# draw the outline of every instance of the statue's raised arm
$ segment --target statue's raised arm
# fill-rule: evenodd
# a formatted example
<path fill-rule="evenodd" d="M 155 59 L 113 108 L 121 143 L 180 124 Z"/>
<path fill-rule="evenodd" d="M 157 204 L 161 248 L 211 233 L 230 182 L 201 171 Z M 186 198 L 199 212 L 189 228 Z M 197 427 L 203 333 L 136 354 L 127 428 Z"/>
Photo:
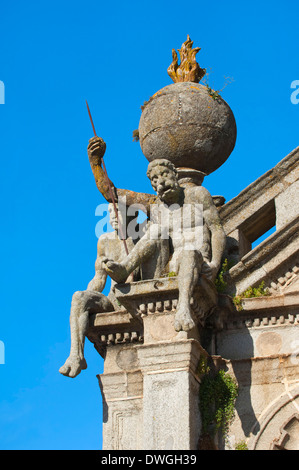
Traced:
<path fill-rule="evenodd" d="M 102 164 L 102 159 L 105 153 L 106 145 L 102 138 L 98 137 L 94 137 L 89 140 L 87 150 L 90 163 L 97 187 L 103 196 L 109 203 L 112 202 L 108 182 L 101 164 Z M 137 205 L 149 215 L 150 209 L 150 205 L 156 201 L 157 197 L 156 195 L 131 191 L 126 189 L 122 189 L 116 188 L 109 178 L 112 191 L 116 201 L 120 198 L 126 198 L 126 205 L 128 206 Z"/>

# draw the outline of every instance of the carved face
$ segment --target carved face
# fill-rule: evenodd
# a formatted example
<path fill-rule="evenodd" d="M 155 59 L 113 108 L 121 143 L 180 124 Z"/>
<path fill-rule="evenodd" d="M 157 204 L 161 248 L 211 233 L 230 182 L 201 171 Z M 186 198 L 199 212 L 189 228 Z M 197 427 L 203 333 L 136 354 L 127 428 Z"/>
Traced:
<path fill-rule="evenodd" d="M 118 222 L 117 218 L 115 214 L 114 207 L 112 203 L 111 202 L 108 206 L 108 210 L 110 215 L 110 217 L 109 221 L 113 229 L 116 230 L 118 229 Z M 120 212 L 120 210 L 118 214 L 120 219 L 122 217 Z M 116 207 L 118 208 L 117 204 Z"/>
<path fill-rule="evenodd" d="M 125 229 L 130 222 L 135 219 L 137 219 L 137 215 L 133 215 L 129 216 L 127 213 L 127 207 L 124 206 L 124 204 L 120 204 L 120 205 L 116 203 L 116 207 L 118 212 L 118 217 L 123 229 Z M 115 213 L 115 211 L 113 203 L 109 203 L 108 208 L 108 210 L 110 215 L 109 220 L 110 224 L 114 230 L 118 231 L 119 227 L 119 225 L 117 217 Z"/>
<path fill-rule="evenodd" d="M 153 189 L 156 191 L 161 200 L 167 203 L 173 203 L 177 201 L 180 193 L 180 187 L 178 183 L 177 177 L 175 172 L 166 166 L 158 164 L 151 169 L 150 178 Z"/>

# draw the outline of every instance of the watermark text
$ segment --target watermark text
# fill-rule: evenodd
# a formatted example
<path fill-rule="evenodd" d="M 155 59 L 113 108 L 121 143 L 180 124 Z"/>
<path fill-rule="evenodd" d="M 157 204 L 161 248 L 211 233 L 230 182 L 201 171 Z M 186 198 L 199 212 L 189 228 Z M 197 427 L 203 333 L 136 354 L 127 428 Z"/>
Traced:
<path fill-rule="evenodd" d="M 0 80 L 0 104 L 5 104 L 5 89 L 4 82 Z"/>
<path fill-rule="evenodd" d="M 132 240 L 136 241 L 144 237 L 150 240 L 164 240 L 171 239 L 174 245 L 183 247 L 186 250 L 200 250 L 203 244 L 203 205 L 194 203 L 181 205 L 177 204 L 152 204 L 150 210 L 149 219 L 146 218 L 141 224 L 138 220 L 139 210 L 146 214 L 148 210 L 140 204 L 136 205 L 127 206 L 124 201 L 118 201 L 117 210 L 117 214 L 112 204 L 101 204 L 97 206 L 95 213 L 100 219 L 96 225 L 95 231 L 97 238 L 108 232 L 110 226 L 115 230 L 119 239 L 131 238 Z"/>
<path fill-rule="evenodd" d="M 294 90 L 291 94 L 290 100 L 291 98 L 291 103 L 295 105 L 299 104 L 299 80 L 294 80 L 291 84 L 291 89 L 295 89 Z"/>
<path fill-rule="evenodd" d="M 3 364 L 1 365 L 5 364 L 5 346 L 3 341 L 0 341 L 0 365 Z"/>

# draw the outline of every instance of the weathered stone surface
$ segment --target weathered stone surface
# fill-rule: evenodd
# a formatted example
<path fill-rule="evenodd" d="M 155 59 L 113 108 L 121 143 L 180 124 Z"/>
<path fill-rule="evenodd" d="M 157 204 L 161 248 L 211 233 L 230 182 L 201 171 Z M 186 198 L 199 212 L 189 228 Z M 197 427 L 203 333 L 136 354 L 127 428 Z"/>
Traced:
<path fill-rule="evenodd" d="M 292 356 L 280 354 L 266 357 L 226 361 L 226 367 L 228 371 L 237 381 L 239 388 L 239 392 L 237 400 L 235 417 L 230 427 L 229 440 L 227 447 L 233 450 L 241 441 L 247 445 L 248 450 L 279 450 L 277 441 L 282 438 L 283 428 L 289 423 L 294 423 L 293 418 L 298 415 L 299 391 L 297 378 L 299 372 L 298 361 L 295 365 Z M 285 440 L 281 448 L 288 449 L 288 445 L 295 449 L 299 444 L 299 437 L 296 426 L 288 426 L 290 438 Z"/>
<path fill-rule="evenodd" d="M 108 258 L 103 261 L 104 269 L 115 282 L 120 283 L 125 282 L 133 271 L 141 267 L 143 279 L 154 279 L 173 272 L 177 276 L 179 294 L 174 327 L 177 332 L 181 330 L 188 331 L 195 326 L 191 310 L 191 298 L 198 280 L 202 275 L 207 277 L 210 281 L 214 280 L 220 267 L 226 240 L 217 209 L 209 192 L 201 186 L 189 185 L 183 187 L 179 185 L 177 171 L 174 165 L 166 159 L 160 159 L 150 162 L 147 173 L 153 188 L 157 193 L 156 203 L 151 205 L 150 220 L 143 235 L 125 259 L 120 262 Z M 201 303 L 204 303 L 204 295 Z M 205 315 L 204 311 L 201 316 Z"/>
<path fill-rule="evenodd" d="M 289 189 L 299 178 L 299 146 L 278 163 L 278 164 L 252 183 L 237 196 L 228 202 L 219 209 L 219 212 L 225 232 L 229 238 L 234 231 L 241 230 L 246 238 L 251 243 L 257 239 L 274 226 L 278 222 L 278 230 L 285 224 L 286 220 L 282 223 L 279 222 L 280 215 L 277 213 L 276 206 L 285 191 L 293 191 Z M 299 213 L 295 211 L 299 204 L 293 204 L 293 209 L 288 217 L 294 218 Z M 296 197 L 298 197 L 298 192 L 294 191 Z M 250 251 L 250 245 L 247 250 Z"/>
<path fill-rule="evenodd" d="M 151 314 L 144 318 L 145 336 L 148 340 L 144 343 L 111 343 L 106 345 L 104 373 L 98 377 L 102 393 L 104 414 L 103 433 L 103 450 L 113 450 L 148 449 L 152 450 L 189 449 L 196 450 L 201 428 L 201 421 L 198 404 L 198 394 L 200 383 L 200 372 L 199 367 L 202 357 L 207 357 L 207 353 L 200 345 L 197 331 L 176 333 L 172 328 L 176 311 L 167 311 Z M 164 318 L 164 329 L 156 329 L 154 341 L 150 342 L 157 320 Z M 116 328 L 123 327 L 124 322 L 114 321 L 110 326 L 110 332 Z M 101 328 L 94 317 L 93 334 L 98 327 L 100 338 Z M 120 313 L 115 312 L 116 319 Z"/>
<path fill-rule="evenodd" d="M 227 443 L 217 441 L 218 448 L 234 448 L 241 442 L 245 442 L 249 450 L 299 449 L 299 409 L 298 385 L 299 381 L 299 309 L 298 207 L 295 202 L 297 196 L 296 181 L 299 154 L 296 150 L 278 164 L 278 168 L 261 178 L 236 199 L 219 209 L 228 236 L 239 250 L 238 263 L 229 270 L 229 280 L 232 293 L 240 294 L 247 288 L 264 282 L 271 295 L 257 298 L 245 298 L 241 301 L 242 311 L 229 308 L 228 296 L 217 294 L 212 282 L 201 276 L 191 299 L 192 314 L 196 320 L 197 327 L 188 331 L 177 331 L 173 328 L 178 300 L 178 277 L 168 277 L 125 284 L 115 284 L 114 294 L 123 307 L 122 311 L 94 316 L 91 329 L 93 341 L 98 349 L 105 352 L 105 368 L 100 380 L 107 420 L 104 424 L 105 448 L 166 450 L 177 449 L 195 449 L 200 432 L 200 417 L 198 413 L 198 394 L 200 383 L 198 364 L 202 355 L 211 354 L 214 363 L 228 372 L 236 379 L 239 389 L 234 420 L 231 424 Z M 278 221 L 277 230 L 252 251 L 250 242 L 274 221 Z M 207 334 L 205 341 L 207 352 L 201 347 L 202 333 Z M 292 201 L 291 220 L 284 213 Z M 133 428 L 132 437 L 123 434 Z M 241 213 L 234 213 L 233 207 Z M 208 313 L 202 316 L 202 310 Z"/>
<path fill-rule="evenodd" d="M 229 273 L 232 290 L 231 293 L 239 295 L 251 286 L 255 286 L 265 282 L 265 286 L 270 287 L 273 282 L 275 283 L 282 275 L 293 268 L 295 269 L 299 261 L 298 255 L 299 237 L 299 218 L 298 218 L 276 231 L 252 250 L 245 254 L 237 264 L 230 269 Z"/>
<path fill-rule="evenodd" d="M 97 246 L 97 257 L 95 265 L 95 275 L 88 285 L 86 290 L 82 291 L 77 291 L 73 294 L 70 317 L 71 343 L 70 354 L 64 364 L 59 370 L 60 373 L 66 376 L 74 378 L 83 370 L 87 368 L 87 364 L 84 355 L 85 336 L 89 333 L 90 319 L 95 313 L 101 313 L 112 312 L 119 307 L 111 289 L 107 297 L 102 292 L 106 284 L 107 275 L 103 267 L 103 260 L 113 255 L 117 260 L 121 260 L 127 251 L 131 250 L 134 245 L 132 238 L 127 237 L 126 246 L 124 246 L 123 241 L 119 237 L 118 230 L 122 225 L 126 226 L 133 218 L 128 214 L 119 212 L 118 217 L 115 213 L 113 204 L 109 204 L 108 208 L 110 215 L 110 222 L 115 232 L 101 234 L 99 238 Z M 107 342 L 116 339 L 108 336 Z M 115 315 L 110 317 L 114 322 L 116 318 Z M 102 349 L 98 349 L 99 353 L 103 353 Z M 105 150 L 100 147 L 101 153 Z M 101 334 L 106 334 L 104 330 Z M 111 286 L 113 288 L 113 280 Z"/>
<path fill-rule="evenodd" d="M 90 321 L 87 333 L 87 338 L 92 342 L 99 353 L 105 358 L 107 346 L 111 345 L 124 344 L 124 345 L 137 343 L 143 341 L 143 324 L 140 318 L 129 313 L 125 310 L 112 312 L 95 314 L 90 316 Z"/>
<path fill-rule="evenodd" d="M 261 416 L 260 421 L 260 432 L 248 442 L 253 450 L 299 450 L 299 389 L 298 384 L 289 384 L 285 379 L 285 390 L 265 411 Z"/>
<path fill-rule="evenodd" d="M 227 237 L 225 255 L 229 260 L 235 264 L 229 271 L 228 281 L 231 294 L 239 294 L 243 292 L 249 287 L 259 285 L 262 281 L 273 293 L 276 285 L 281 285 L 278 280 L 286 275 L 293 276 L 292 269 L 296 269 L 299 262 L 298 248 L 299 244 L 298 236 L 299 212 L 298 190 L 299 166 L 299 149 L 297 148 L 288 155 L 273 168 L 263 175 L 256 181 L 243 190 L 240 194 L 219 208 L 219 212 Z M 270 235 L 252 250 L 252 243 L 272 228 L 276 228 L 275 232 Z M 284 282 L 289 282 L 287 278 Z"/>
<path fill-rule="evenodd" d="M 299 187 L 299 179 L 293 183 L 277 196 L 275 200 L 276 214 L 276 228 L 279 229 L 284 226 L 289 224 L 296 216 L 298 216 L 299 211 L 298 204 L 295 202 L 298 201 Z"/>
<path fill-rule="evenodd" d="M 241 441 L 245 441 L 249 449 L 278 449 L 299 450 L 299 239 L 298 185 L 299 177 L 299 147 L 225 205 L 224 197 L 213 197 L 201 186 L 204 176 L 219 168 L 233 150 L 236 138 L 236 126 L 233 114 L 228 105 L 208 87 L 183 81 L 201 77 L 204 72 L 196 63 L 189 36 L 182 51 L 182 65 L 178 67 L 176 54 L 169 70 L 172 77 L 180 82 L 161 89 L 144 105 L 139 128 L 141 148 L 149 161 L 148 175 L 156 195 L 117 189 L 107 178 L 100 164 L 107 145 L 96 136 L 89 142 L 88 153 L 97 186 L 107 200 L 127 197 L 126 205 L 141 203 L 150 221 L 138 242 L 128 239 L 129 249 L 123 259 L 122 244 L 118 238 L 101 238 L 104 248 L 99 246 L 95 277 L 86 290 L 74 293 L 71 314 L 72 353 L 61 370 L 65 375 L 74 376 L 87 366 L 83 355 L 85 334 L 92 341 L 100 354 L 105 358 L 103 375 L 98 376 L 103 398 L 103 448 L 114 450 L 195 450 L 200 440 L 201 422 L 198 405 L 202 374 L 206 372 L 206 358 L 212 359 L 212 372 L 223 369 L 235 378 L 239 389 L 234 420 L 230 425 L 228 440 L 218 439 L 217 448 L 234 448 Z M 189 221 L 188 236 L 177 229 L 173 221 L 186 204 L 203 206 L 202 221 Z M 172 221 L 168 226 L 168 239 L 164 238 L 166 217 L 157 218 L 151 207 L 165 206 Z M 217 288 L 225 289 L 218 294 L 214 282 L 225 257 L 236 264 L 218 277 Z M 108 273 L 115 283 L 107 298 L 101 294 Z M 276 231 L 252 250 L 252 244 L 275 225 Z M 227 293 L 241 297 L 238 311 Z M 199 227 L 203 227 L 203 235 L 200 245 L 194 245 Z M 268 289 L 267 296 L 253 297 L 264 294 L 261 283 Z M 134 273 L 136 283 L 127 277 Z"/>
<path fill-rule="evenodd" d="M 196 450 L 201 427 L 200 415 L 198 409 L 198 404 L 199 382 L 186 370 L 178 370 L 165 373 L 153 373 L 145 375 L 144 384 L 145 389 L 144 400 L 144 449 L 151 450 L 184 450 L 188 449 L 192 450 Z"/>
<path fill-rule="evenodd" d="M 244 299 L 245 306 L 243 310 L 226 319 L 223 330 L 217 333 L 217 354 L 228 360 L 246 359 L 254 357 L 264 357 L 275 354 L 289 354 L 292 350 L 292 343 L 294 353 L 296 350 L 295 346 L 298 334 L 299 326 L 298 301 L 295 305 L 283 309 L 279 302 L 274 308 L 273 304 L 267 307 L 264 302 L 261 310 L 255 309 L 257 301 L 251 310 L 248 307 L 248 300 L 258 301 L 260 299 Z"/>
<path fill-rule="evenodd" d="M 130 312 L 134 315 L 138 315 L 143 316 L 161 312 L 175 312 L 178 303 L 179 293 L 178 278 L 176 277 L 166 277 L 153 280 L 141 281 L 129 284 L 118 284 L 114 286 L 115 295 L 122 305 Z M 200 276 L 197 284 L 193 293 L 193 297 L 191 303 L 194 317 L 203 322 L 210 312 L 212 308 L 218 304 L 218 294 L 214 284 L 204 276 Z"/>
<path fill-rule="evenodd" d="M 150 161 L 161 158 L 169 159 L 176 167 L 193 168 L 207 174 L 213 172 L 223 164 L 232 152 L 236 141 L 236 125 L 233 113 L 225 101 L 220 97 L 215 99 L 210 96 L 205 86 L 190 82 L 182 82 L 169 85 L 155 93 L 144 107 L 139 125 L 139 134 L 141 148 L 146 158 Z"/>

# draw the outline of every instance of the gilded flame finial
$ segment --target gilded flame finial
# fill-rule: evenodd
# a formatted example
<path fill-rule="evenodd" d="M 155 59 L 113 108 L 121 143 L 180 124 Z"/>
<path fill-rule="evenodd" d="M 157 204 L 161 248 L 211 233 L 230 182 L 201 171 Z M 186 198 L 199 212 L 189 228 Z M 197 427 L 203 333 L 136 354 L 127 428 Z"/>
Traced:
<path fill-rule="evenodd" d="M 190 37 L 191 36 L 187 35 L 187 40 L 182 44 L 181 49 L 178 49 L 180 56 L 181 62 L 179 66 L 178 61 L 178 56 L 174 48 L 172 51 L 172 56 L 173 60 L 172 64 L 168 67 L 167 72 L 174 82 L 187 82 L 187 81 L 199 83 L 199 82 L 204 76 L 206 72 L 206 69 L 202 69 L 196 61 L 195 56 L 202 49 L 198 47 L 193 49 L 193 41 L 191 41 Z"/>

